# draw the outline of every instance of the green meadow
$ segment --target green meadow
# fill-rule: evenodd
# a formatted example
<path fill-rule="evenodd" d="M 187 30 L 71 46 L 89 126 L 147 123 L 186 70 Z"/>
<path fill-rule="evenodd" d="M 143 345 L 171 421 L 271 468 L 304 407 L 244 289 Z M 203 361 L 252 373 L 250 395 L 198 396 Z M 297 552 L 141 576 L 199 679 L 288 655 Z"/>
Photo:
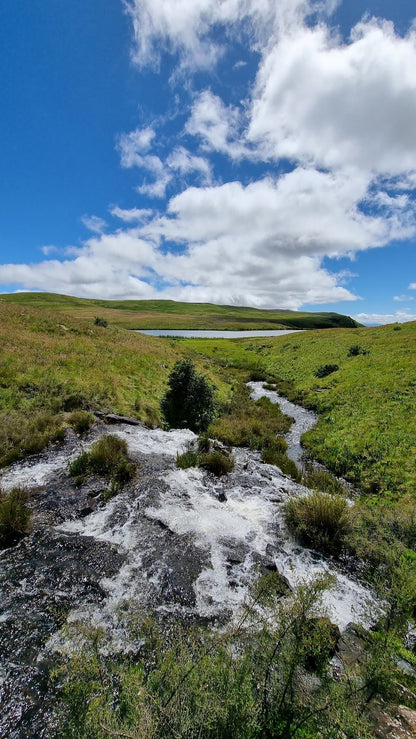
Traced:
<path fill-rule="evenodd" d="M 304 444 L 313 456 L 339 475 L 346 476 L 368 495 L 397 497 L 416 493 L 416 419 L 415 412 L 416 380 L 416 322 L 379 327 L 300 332 L 281 337 L 231 341 L 183 340 L 182 346 L 222 367 L 243 369 L 252 372 L 263 372 L 276 382 L 280 391 L 290 399 L 319 412 L 318 425 L 304 436 Z M 326 365 L 336 365 L 339 369 L 324 377 L 316 377 L 318 370 Z"/>
<path fill-rule="evenodd" d="M 161 423 L 160 402 L 166 391 L 169 374 L 177 359 L 190 358 L 214 388 L 216 415 L 207 435 L 258 451 L 265 463 L 276 464 L 293 478 L 301 474 L 290 466 L 283 437 L 291 422 L 267 401 L 251 402 L 244 382 L 252 378 L 266 382 L 293 401 L 318 411 L 318 425 L 304 436 L 304 444 L 310 455 L 353 483 L 358 495 L 352 509 L 343 501 L 344 485 L 323 470 L 311 471 L 301 480 L 314 492 L 287 507 L 287 522 L 300 542 L 340 559 L 347 557 L 378 592 L 387 608 L 375 631 L 363 637 L 362 655 L 345 680 L 334 680 L 327 669 L 333 626 L 313 617 L 315 605 L 327 583 L 316 582 L 299 588 L 291 601 L 283 599 L 278 572 L 261 578 L 244 622 L 219 636 L 206 630 L 161 633 L 149 614 L 137 616 L 146 641 L 138 661 L 113 661 L 100 657 L 96 647 L 101 634 L 91 631 L 91 647 L 57 670 L 57 691 L 62 710 L 60 736 L 157 738 L 164 736 L 260 739 L 264 737 L 373 737 L 374 720 L 367 711 L 375 696 L 416 709 L 416 679 L 396 667 L 399 656 L 416 668 L 416 656 L 403 646 L 403 637 L 416 605 L 416 434 L 415 405 L 416 373 L 416 323 L 370 328 L 332 328 L 299 332 L 276 338 L 194 340 L 157 338 L 126 330 L 116 319 L 125 309 L 106 309 L 65 298 L 57 305 L 55 296 L 35 296 L 32 303 L 21 295 L 0 298 L 0 465 L 4 467 L 63 438 L 67 424 L 84 431 L 97 411 L 112 411 L 140 419 L 150 427 Z M 0 525 L 20 538 L 30 528 L 21 491 L 16 489 L 11 496 L 0 495 Z M 319 676 L 319 690 L 304 695 L 298 688 L 299 669 Z M 260 596 L 276 612 L 276 625 L 258 621 L 257 607 Z M 72 474 L 86 474 L 93 463 L 86 454 Z M 120 703 L 114 711 L 113 676 L 118 679 Z M 199 437 L 200 452 L 210 445 L 207 437 Z M 94 323 L 97 315 L 109 321 L 107 326 Z M 120 461 L 117 449 L 115 470 L 119 475 Z M 124 463 L 122 479 L 132 472 Z"/>
<path fill-rule="evenodd" d="M 190 356 L 215 387 L 216 400 L 219 405 L 230 398 L 232 384 L 257 372 L 272 380 L 286 397 L 318 411 L 319 423 L 304 438 L 305 445 L 312 455 L 337 474 L 347 477 L 368 495 L 398 497 L 416 492 L 415 442 L 416 424 L 414 409 L 416 378 L 415 352 L 416 323 L 375 328 L 328 329 L 324 331 L 306 331 L 275 338 L 204 340 L 160 339 L 125 330 L 110 322 L 107 328 L 94 325 L 94 315 L 87 316 L 83 307 L 77 309 L 71 300 L 71 311 L 24 305 L 1 299 L 0 306 L 0 374 L 1 460 L 3 464 L 24 453 L 37 450 L 58 432 L 67 412 L 78 409 L 111 411 L 134 416 L 150 424 L 160 423 L 159 406 L 171 367 L 178 358 Z M 338 369 L 323 377 L 317 376 L 319 368 L 334 364 Z M 41 295 L 46 305 L 49 297 Z"/>
<path fill-rule="evenodd" d="M 327 328 L 337 326 L 353 327 L 358 324 L 347 316 L 335 313 L 312 313 L 277 310 L 260 310 L 248 307 L 222 306 L 205 303 L 184 303 L 166 300 L 134 300 L 114 301 L 83 299 L 63 295 L 44 293 L 18 293 L 0 295 L 0 301 L 14 304 L 73 313 L 80 317 L 90 319 L 98 315 L 102 317 L 114 326 L 130 329 L 163 329 L 250 330 L 304 328 Z"/>

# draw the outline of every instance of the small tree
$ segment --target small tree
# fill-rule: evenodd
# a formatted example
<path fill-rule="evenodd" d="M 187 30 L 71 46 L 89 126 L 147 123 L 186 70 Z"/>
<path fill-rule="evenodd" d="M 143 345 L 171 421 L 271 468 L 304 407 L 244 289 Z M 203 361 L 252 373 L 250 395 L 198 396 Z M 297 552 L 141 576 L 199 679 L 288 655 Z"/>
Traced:
<path fill-rule="evenodd" d="M 198 433 L 206 429 L 214 416 L 214 401 L 211 387 L 205 378 L 198 374 L 193 363 L 190 359 L 177 361 L 169 376 L 168 382 L 169 388 L 161 402 L 161 412 L 167 424 L 173 428 L 188 428 Z"/>

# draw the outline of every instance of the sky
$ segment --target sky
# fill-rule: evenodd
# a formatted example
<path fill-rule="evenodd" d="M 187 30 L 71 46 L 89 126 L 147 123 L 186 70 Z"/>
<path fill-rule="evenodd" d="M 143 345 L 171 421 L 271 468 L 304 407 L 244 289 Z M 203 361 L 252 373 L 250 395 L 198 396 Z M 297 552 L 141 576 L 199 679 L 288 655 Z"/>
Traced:
<path fill-rule="evenodd" d="M 90 298 L 117 299 L 160 299 L 346 313 L 369 325 L 416 319 L 416 7 L 413 0 L 183 0 L 73 0 L 69 4 L 48 0 L 8 0 L 0 6 L 1 93 L 0 140 L 0 292 L 38 290 Z"/>

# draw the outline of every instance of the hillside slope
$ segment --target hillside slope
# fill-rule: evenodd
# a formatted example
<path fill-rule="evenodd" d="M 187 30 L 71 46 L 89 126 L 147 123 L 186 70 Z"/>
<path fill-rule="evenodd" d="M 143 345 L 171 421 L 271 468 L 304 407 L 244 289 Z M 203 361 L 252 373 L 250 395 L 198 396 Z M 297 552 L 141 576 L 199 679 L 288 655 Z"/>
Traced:
<path fill-rule="evenodd" d="M 83 318 L 92 318 L 98 314 L 116 326 L 131 329 L 210 329 L 214 330 L 287 329 L 293 328 L 304 329 L 340 327 L 355 327 L 359 325 L 351 318 L 341 314 L 329 312 L 300 312 L 275 309 L 271 310 L 261 310 L 248 307 L 215 305 L 207 303 L 184 303 L 166 300 L 127 301 L 112 301 L 85 299 L 49 293 L 17 293 L 0 295 L 0 301 L 9 303 L 53 310 L 63 310 L 67 313 L 74 313 Z"/>

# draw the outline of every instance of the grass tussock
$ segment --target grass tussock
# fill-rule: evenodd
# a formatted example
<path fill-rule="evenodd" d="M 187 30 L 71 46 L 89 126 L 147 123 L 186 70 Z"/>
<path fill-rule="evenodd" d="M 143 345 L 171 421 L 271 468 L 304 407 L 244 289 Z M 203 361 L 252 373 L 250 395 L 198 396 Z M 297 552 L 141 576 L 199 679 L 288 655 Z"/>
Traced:
<path fill-rule="evenodd" d="M 216 450 L 199 456 L 199 466 L 212 473 L 218 476 L 222 476 L 230 473 L 234 469 L 235 463 L 234 457 L 228 453 L 220 450 Z"/>
<path fill-rule="evenodd" d="M 262 461 L 267 464 L 278 466 L 282 473 L 290 477 L 297 482 L 301 481 L 302 476 L 295 462 L 288 457 L 285 452 L 273 447 L 273 445 L 269 445 L 262 450 L 261 457 Z"/>
<path fill-rule="evenodd" d="M 218 447 L 216 444 L 211 451 L 211 440 L 205 435 L 199 437 L 197 448 L 189 448 L 181 454 L 177 454 L 176 461 L 177 468 L 186 469 L 198 466 L 218 476 L 222 476 L 228 474 L 234 469 L 235 463 L 234 457 L 227 451 Z"/>
<path fill-rule="evenodd" d="M 9 546 L 28 533 L 30 526 L 30 512 L 27 506 L 27 502 L 29 498 L 28 492 L 21 488 L 15 487 L 8 493 L 4 493 L 0 488 L 0 548 L 4 548 Z"/>
<path fill-rule="evenodd" d="M 248 447 L 254 449 L 262 449 L 266 439 L 276 435 L 286 433 L 290 428 L 292 420 L 283 414 L 277 404 L 272 404 L 268 398 L 262 398 L 256 402 L 250 398 L 250 392 L 246 385 L 240 384 L 235 390 L 230 402 L 222 408 L 220 417 L 210 425 L 209 432 L 210 436 L 217 438 L 227 445 Z"/>
<path fill-rule="evenodd" d="M 114 435 L 108 435 L 103 437 L 93 444 L 89 452 L 84 452 L 71 463 L 69 469 L 70 476 L 80 479 L 88 473 L 110 478 L 116 483 L 124 484 L 130 480 L 134 475 L 137 467 L 129 459 L 127 453 L 127 443 L 122 439 Z"/>
<path fill-rule="evenodd" d="M 176 461 L 176 466 L 181 469 L 186 469 L 198 466 L 198 462 L 199 460 L 198 455 L 195 451 L 187 450 L 181 454 L 177 454 Z"/>
<path fill-rule="evenodd" d="M 314 492 L 306 497 L 289 501 L 286 507 L 286 521 L 290 529 L 301 542 L 312 548 L 331 553 L 338 553 L 343 545 L 350 526 L 348 505 L 344 498 L 319 492 Z"/>
<path fill-rule="evenodd" d="M 79 434 L 83 434 L 87 432 L 91 426 L 93 422 L 93 416 L 89 413 L 85 411 L 80 410 L 71 412 L 67 420 L 68 424 L 73 427 L 75 431 Z"/>
<path fill-rule="evenodd" d="M 346 496 L 348 492 L 347 486 L 338 478 L 333 475 L 328 471 L 322 468 L 317 468 L 311 467 L 302 478 L 302 483 L 307 487 L 313 490 L 327 493 L 333 495 Z"/>

